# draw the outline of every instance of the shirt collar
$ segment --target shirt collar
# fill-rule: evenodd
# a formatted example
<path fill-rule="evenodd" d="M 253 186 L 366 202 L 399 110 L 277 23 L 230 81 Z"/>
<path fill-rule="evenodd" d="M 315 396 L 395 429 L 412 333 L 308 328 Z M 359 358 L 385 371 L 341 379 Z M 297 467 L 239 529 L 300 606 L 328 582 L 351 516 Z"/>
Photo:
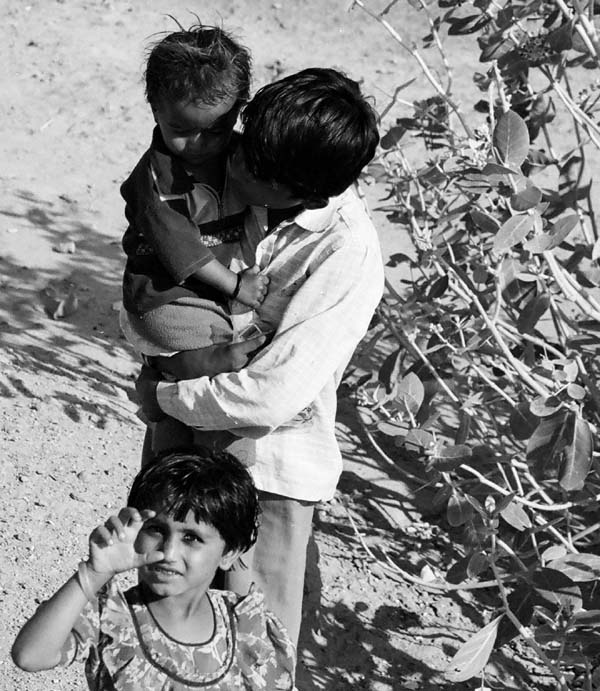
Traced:
<path fill-rule="evenodd" d="M 340 195 L 330 198 L 326 206 L 318 209 L 304 209 L 298 215 L 291 219 L 282 223 L 283 226 L 293 223 L 310 232 L 321 232 L 330 226 L 337 211 L 343 202 L 345 197 L 350 193 L 348 189 Z"/>
<path fill-rule="evenodd" d="M 150 161 L 154 172 L 157 185 L 160 192 L 166 195 L 181 195 L 191 192 L 194 188 L 194 177 L 187 172 L 184 166 L 166 147 L 159 127 L 157 125 L 153 131 L 152 141 L 150 151 Z M 229 153 L 234 149 L 239 135 L 234 132 L 225 155 L 228 159 Z"/>
<path fill-rule="evenodd" d="M 188 174 L 181 162 L 174 156 L 170 153 L 165 144 L 158 126 L 156 126 L 153 131 L 152 142 L 150 150 L 150 160 L 155 176 L 156 182 L 160 192 L 164 194 L 169 194 L 178 195 L 187 193 L 193 190 L 194 184 L 192 176 Z"/>

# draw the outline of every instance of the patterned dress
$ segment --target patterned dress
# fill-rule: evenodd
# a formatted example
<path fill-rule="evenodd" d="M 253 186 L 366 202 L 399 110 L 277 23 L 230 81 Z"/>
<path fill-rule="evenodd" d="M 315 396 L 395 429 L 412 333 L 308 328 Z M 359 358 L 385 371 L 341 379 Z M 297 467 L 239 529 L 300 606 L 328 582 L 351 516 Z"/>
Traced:
<path fill-rule="evenodd" d="M 276 617 L 266 610 L 262 593 L 254 588 L 244 597 L 225 591 L 208 590 L 207 594 L 214 613 L 215 630 L 210 640 L 199 645 L 178 642 L 161 629 L 144 602 L 138 585 L 122 593 L 112 581 L 99 594 L 98 599 L 89 603 L 83 611 L 63 649 L 60 664 L 65 665 L 83 661 L 89 689 L 95 691 L 184 691 L 192 689 L 205 689 L 213 691 L 264 690 L 294 690 L 295 651 L 286 631 Z"/>

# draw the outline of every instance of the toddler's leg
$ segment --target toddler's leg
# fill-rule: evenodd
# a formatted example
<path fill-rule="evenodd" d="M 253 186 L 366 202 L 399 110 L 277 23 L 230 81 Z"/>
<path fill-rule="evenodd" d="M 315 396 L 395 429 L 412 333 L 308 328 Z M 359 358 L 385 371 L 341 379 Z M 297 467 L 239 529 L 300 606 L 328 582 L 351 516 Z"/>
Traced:
<path fill-rule="evenodd" d="M 172 417 L 167 417 L 155 423 L 152 435 L 152 450 L 153 454 L 172 448 L 183 447 L 191 447 L 193 444 L 193 430 Z"/>

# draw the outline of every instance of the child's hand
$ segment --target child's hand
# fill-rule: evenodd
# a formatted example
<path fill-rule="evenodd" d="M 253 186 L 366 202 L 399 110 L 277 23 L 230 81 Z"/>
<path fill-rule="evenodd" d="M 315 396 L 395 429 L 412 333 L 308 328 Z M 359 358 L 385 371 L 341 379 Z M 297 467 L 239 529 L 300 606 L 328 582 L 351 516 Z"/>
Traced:
<path fill-rule="evenodd" d="M 269 278 L 259 273 L 259 267 L 256 265 L 241 272 L 241 282 L 239 291 L 235 299 L 240 302 L 250 307 L 257 308 L 263 301 L 267 293 Z"/>
<path fill-rule="evenodd" d="M 164 557 L 163 553 L 159 551 L 148 553 L 138 553 L 135 549 L 134 545 L 139 532 L 144 522 L 155 515 L 155 511 L 147 510 L 140 512 L 133 508 L 127 507 L 122 509 L 117 516 L 112 516 L 102 525 L 96 528 L 91 534 L 89 540 L 89 567 L 98 574 L 105 574 L 111 577 L 115 574 L 159 561 Z"/>

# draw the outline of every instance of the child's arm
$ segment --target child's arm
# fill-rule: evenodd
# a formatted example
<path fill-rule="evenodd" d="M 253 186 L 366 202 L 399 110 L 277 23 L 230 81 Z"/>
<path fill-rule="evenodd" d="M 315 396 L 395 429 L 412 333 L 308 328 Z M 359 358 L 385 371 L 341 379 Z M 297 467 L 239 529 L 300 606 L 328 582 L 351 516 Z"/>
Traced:
<path fill-rule="evenodd" d="M 269 278 L 259 273 L 258 267 L 252 267 L 243 271 L 238 274 L 228 269 L 215 258 L 192 273 L 192 277 L 217 289 L 226 295 L 250 307 L 259 307 L 266 295 Z"/>
<path fill-rule="evenodd" d="M 50 599 L 41 605 L 20 631 L 13 645 L 11 653 L 14 663 L 23 670 L 33 672 L 55 667 L 60 661 L 62 649 L 87 602 L 116 574 L 162 559 L 162 553 L 140 554 L 135 551 L 134 542 L 145 520 L 155 515 L 152 511 L 139 512 L 131 508 L 123 508 L 119 514 L 108 519 L 106 523 L 93 531 L 89 539 L 89 558 L 80 568 L 79 572 L 70 578 Z"/>

